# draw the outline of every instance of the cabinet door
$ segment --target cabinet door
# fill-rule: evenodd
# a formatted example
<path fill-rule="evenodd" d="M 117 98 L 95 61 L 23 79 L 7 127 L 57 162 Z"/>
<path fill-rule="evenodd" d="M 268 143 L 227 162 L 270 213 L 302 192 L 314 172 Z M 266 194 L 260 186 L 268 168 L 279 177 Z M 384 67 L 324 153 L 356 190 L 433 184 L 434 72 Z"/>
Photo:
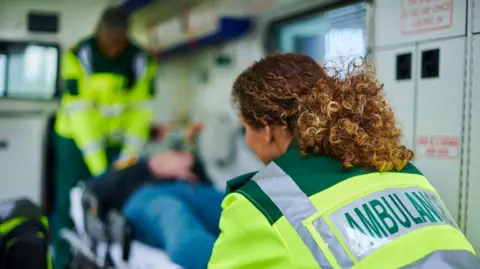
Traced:
<path fill-rule="evenodd" d="M 478 195 L 480 190 L 480 141 L 479 137 L 480 131 L 480 35 L 474 35 L 473 74 L 473 87 L 472 91 L 470 127 L 469 164 L 468 163 L 469 177 L 467 208 L 467 218 L 466 222 L 467 236 L 478 253 L 480 252 L 480 235 L 479 231 L 480 223 L 480 200 Z"/>
<path fill-rule="evenodd" d="M 407 47 L 393 49 L 376 51 L 375 55 L 377 75 L 380 82 L 384 83 L 384 88 L 388 102 L 394 111 L 398 122 L 403 131 L 403 144 L 413 150 L 414 144 L 414 134 L 415 100 L 415 82 L 417 73 L 415 64 L 416 62 L 415 46 L 405 46 Z"/>
<path fill-rule="evenodd" d="M 0 201 L 7 199 L 11 199 L 21 197 L 26 197 L 37 203 L 41 204 L 42 170 L 45 155 L 43 151 L 45 147 L 45 139 L 46 118 L 40 117 L 26 117 L 24 118 L 0 118 L 0 166 L 1 176 Z"/>
<path fill-rule="evenodd" d="M 460 183 L 461 146 L 465 79 L 465 36 L 452 39 L 418 45 L 417 62 L 418 70 L 417 103 L 416 132 L 417 139 L 416 152 L 417 165 L 438 191 L 442 199 L 454 218 L 458 220 L 458 214 Z"/>
<path fill-rule="evenodd" d="M 474 11 L 473 20 L 474 18 L 473 27 L 473 32 L 476 33 L 480 33 L 480 0 L 473 0 L 473 13 Z M 470 9 L 470 6 L 469 7 Z"/>

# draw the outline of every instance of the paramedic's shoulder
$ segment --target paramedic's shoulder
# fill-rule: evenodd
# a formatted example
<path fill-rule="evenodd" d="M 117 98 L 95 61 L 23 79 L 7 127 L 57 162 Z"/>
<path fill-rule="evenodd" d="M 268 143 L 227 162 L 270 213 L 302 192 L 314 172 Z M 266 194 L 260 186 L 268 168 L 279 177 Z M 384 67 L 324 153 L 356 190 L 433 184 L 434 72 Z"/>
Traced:
<path fill-rule="evenodd" d="M 134 57 L 140 54 L 141 55 L 145 55 L 150 62 L 156 62 L 156 58 L 154 53 L 150 50 L 146 49 L 143 47 L 134 42 L 129 40 L 129 46 L 128 50 L 131 54 L 132 57 Z"/>
<path fill-rule="evenodd" d="M 132 54 L 132 55 L 136 55 L 138 53 L 146 54 L 150 57 L 152 56 L 148 51 L 141 46 L 136 43 L 133 41 L 129 40 L 129 44 L 128 49 Z"/>
<path fill-rule="evenodd" d="M 239 176 L 232 179 L 227 182 L 226 193 L 227 195 L 231 193 L 236 192 L 242 188 L 245 184 L 249 182 L 257 172 L 252 172 L 242 175 Z"/>
<path fill-rule="evenodd" d="M 129 41 L 129 49 L 130 49 L 136 52 L 146 52 L 142 47 L 133 41 L 129 40 L 128 43 Z"/>
<path fill-rule="evenodd" d="M 289 269 L 294 267 L 290 260 L 289 253 L 278 236 L 276 229 L 272 229 L 272 225 L 278 220 L 281 215 L 268 197 L 263 192 L 254 178 L 257 172 L 253 172 L 235 178 L 227 182 L 227 195 L 222 203 L 222 215 L 220 219 L 219 225 L 221 233 L 216 242 L 208 265 L 208 269 L 243 269 L 248 268 Z M 257 250 L 268 250 L 267 258 L 264 252 Z"/>
<path fill-rule="evenodd" d="M 82 39 L 71 46 L 66 50 L 66 53 L 70 53 L 78 57 L 78 53 L 83 49 L 90 47 L 95 41 L 95 39 L 93 36 L 89 36 Z"/>
<path fill-rule="evenodd" d="M 254 179 L 258 172 L 252 172 L 233 179 L 227 182 L 227 195 L 222 206 L 225 207 L 235 202 L 242 205 L 241 207 L 255 207 L 266 219 L 271 226 L 283 215 L 271 199 L 262 189 L 257 183 L 257 179 Z"/>

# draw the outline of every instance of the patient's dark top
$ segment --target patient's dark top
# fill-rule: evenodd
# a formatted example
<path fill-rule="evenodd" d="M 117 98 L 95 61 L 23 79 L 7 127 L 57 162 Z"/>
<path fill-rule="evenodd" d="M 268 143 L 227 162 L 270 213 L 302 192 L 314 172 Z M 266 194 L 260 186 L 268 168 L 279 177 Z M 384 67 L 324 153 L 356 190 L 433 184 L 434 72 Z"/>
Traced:
<path fill-rule="evenodd" d="M 120 210 L 130 195 L 141 186 L 145 184 L 162 184 L 176 181 L 176 179 L 159 179 L 152 175 L 148 167 L 147 161 L 141 161 L 132 166 L 119 171 L 113 171 L 106 174 L 100 178 L 93 178 L 87 181 L 87 188 L 95 194 L 101 206 L 108 209 L 114 208 Z M 211 181 L 207 174 L 203 163 L 200 159 L 196 157 L 194 166 L 191 171 L 197 176 L 199 180 L 198 184 L 211 184 Z"/>

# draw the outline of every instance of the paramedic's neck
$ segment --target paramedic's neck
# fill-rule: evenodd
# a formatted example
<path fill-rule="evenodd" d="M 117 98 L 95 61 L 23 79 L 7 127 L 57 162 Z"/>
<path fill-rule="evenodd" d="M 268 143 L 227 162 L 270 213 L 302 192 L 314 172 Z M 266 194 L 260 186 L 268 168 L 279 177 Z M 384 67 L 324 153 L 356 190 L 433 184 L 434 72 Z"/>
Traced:
<path fill-rule="evenodd" d="M 275 126 L 271 128 L 271 140 L 266 151 L 270 153 L 262 158 L 261 159 L 265 165 L 285 154 L 289 148 L 292 143 L 293 137 L 290 133 L 283 128 Z"/>

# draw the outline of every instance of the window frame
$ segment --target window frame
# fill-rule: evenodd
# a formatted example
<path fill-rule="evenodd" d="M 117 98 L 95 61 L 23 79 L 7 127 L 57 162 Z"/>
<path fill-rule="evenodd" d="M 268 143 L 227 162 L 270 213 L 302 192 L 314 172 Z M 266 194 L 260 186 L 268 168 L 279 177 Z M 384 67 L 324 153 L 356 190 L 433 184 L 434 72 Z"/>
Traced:
<path fill-rule="evenodd" d="M 36 41 L 28 40 L 30 41 L 18 40 L 14 40 L 0 39 L 0 47 L 5 44 L 7 52 L 3 54 L 0 49 L 0 53 L 6 56 L 6 62 L 4 86 L 4 91 L 2 95 L 0 95 L 0 99 L 6 100 L 7 99 L 13 100 L 36 101 L 50 101 L 58 99 L 60 95 L 60 68 L 62 52 L 62 49 L 59 43 L 54 42 Z M 56 49 L 58 54 L 56 75 L 55 82 L 55 89 L 53 95 L 47 99 L 43 98 L 39 98 L 31 97 L 33 98 L 19 97 L 15 97 L 9 96 L 8 82 L 8 76 L 10 60 L 10 56 L 8 52 L 8 45 L 31 46 L 36 46 L 52 48 Z"/>
<path fill-rule="evenodd" d="M 366 46 L 367 56 L 372 52 L 372 42 L 370 26 L 371 14 L 370 10 L 374 0 L 352 0 L 347 3 L 338 0 L 337 2 L 325 5 L 325 4 L 314 7 L 305 11 L 286 15 L 272 20 L 267 25 L 264 35 L 263 45 L 264 53 L 267 55 L 280 52 L 279 43 L 280 35 L 279 31 L 282 27 L 298 20 L 302 20 L 314 17 L 320 13 L 324 13 L 336 9 L 361 3 L 367 3 L 367 11 L 365 24 L 366 26 Z"/>

